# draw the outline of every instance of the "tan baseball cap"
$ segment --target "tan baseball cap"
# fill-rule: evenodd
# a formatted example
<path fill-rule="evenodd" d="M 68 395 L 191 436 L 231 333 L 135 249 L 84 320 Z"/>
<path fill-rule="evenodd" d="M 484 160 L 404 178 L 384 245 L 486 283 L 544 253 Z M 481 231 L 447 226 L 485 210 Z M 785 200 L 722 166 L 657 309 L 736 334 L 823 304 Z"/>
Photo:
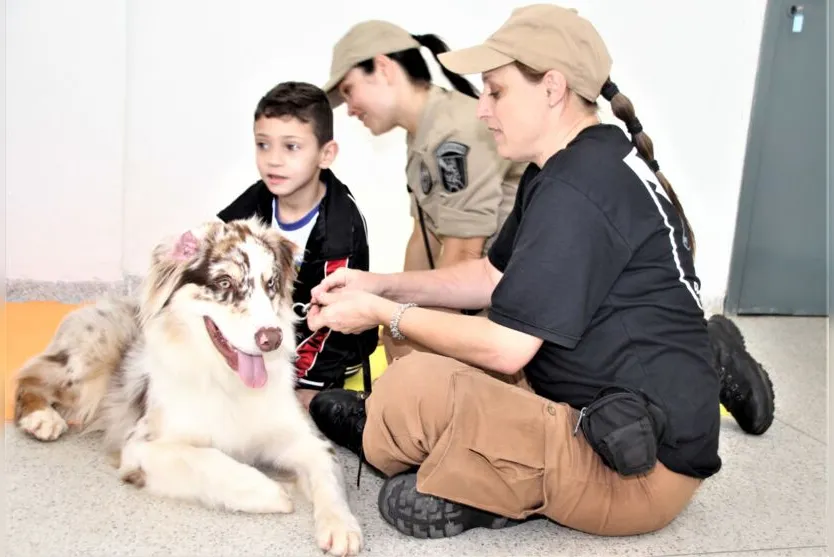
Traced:
<path fill-rule="evenodd" d="M 481 45 L 440 54 L 439 61 L 449 70 L 459 74 L 472 74 L 486 72 L 516 61 L 540 72 L 556 70 L 564 74 L 569 87 L 581 96 L 591 101 L 596 100 L 604 83 L 609 76 L 612 60 L 602 38 L 591 23 L 578 15 L 576 10 L 549 4 L 535 4 L 515 9 L 507 21 Z"/>
<path fill-rule="evenodd" d="M 421 44 L 404 29 L 392 23 L 378 20 L 370 20 L 358 24 L 350 28 L 346 34 L 334 45 L 329 79 L 322 89 L 327 93 L 333 108 L 341 104 L 343 100 L 337 90 L 338 85 L 347 73 L 357 64 L 381 54 L 387 54 L 412 48 L 420 48 Z"/>

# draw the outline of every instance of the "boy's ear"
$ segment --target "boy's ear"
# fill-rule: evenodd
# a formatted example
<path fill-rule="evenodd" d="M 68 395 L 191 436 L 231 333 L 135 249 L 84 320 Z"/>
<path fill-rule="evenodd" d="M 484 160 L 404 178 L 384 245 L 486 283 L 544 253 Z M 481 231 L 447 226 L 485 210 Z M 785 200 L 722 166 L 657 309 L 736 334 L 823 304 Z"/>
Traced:
<path fill-rule="evenodd" d="M 320 159 L 319 168 L 324 169 L 329 168 L 333 163 L 338 153 L 338 143 L 334 140 L 329 140 L 320 150 Z"/>

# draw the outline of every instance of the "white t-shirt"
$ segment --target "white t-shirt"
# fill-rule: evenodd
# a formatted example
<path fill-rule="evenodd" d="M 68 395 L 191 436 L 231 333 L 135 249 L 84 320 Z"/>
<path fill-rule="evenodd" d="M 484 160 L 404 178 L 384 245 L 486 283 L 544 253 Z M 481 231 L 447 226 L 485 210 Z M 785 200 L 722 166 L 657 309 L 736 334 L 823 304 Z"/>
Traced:
<path fill-rule="evenodd" d="M 294 222 L 282 222 L 279 218 L 277 200 L 273 197 L 273 224 L 291 241 L 302 248 L 306 248 L 307 241 L 316 221 L 319 211 L 320 204 L 316 204 L 309 212 L 300 219 Z M 296 255 L 295 262 L 296 266 L 300 266 L 304 257 L 304 253 L 302 252 Z"/>

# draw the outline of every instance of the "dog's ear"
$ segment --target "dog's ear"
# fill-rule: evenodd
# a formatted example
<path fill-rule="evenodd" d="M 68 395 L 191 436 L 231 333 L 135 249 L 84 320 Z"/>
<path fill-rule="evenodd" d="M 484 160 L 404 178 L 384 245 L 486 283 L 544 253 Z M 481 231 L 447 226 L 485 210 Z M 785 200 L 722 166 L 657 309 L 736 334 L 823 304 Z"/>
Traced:
<path fill-rule="evenodd" d="M 193 231 L 187 231 L 178 237 L 165 241 L 157 245 L 152 252 L 150 269 L 141 286 L 139 319 L 142 326 L 163 309 L 181 283 L 183 276 L 188 269 L 198 264 L 203 255 L 202 242 L 198 234 Z"/>
<path fill-rule="evenodd" d="M 269 228 L 264 231 L 263 236 L 264 241 L 269 248 L 273 253 L 275 257 L 283 288 L 290 289 L 287 291 L 282 291 L 282 295 L 289 295 L 297 276 L 297 269 L 295 263 L 295 256 L 303 254 L 303 248 L 294 243 L 285 236 L 276 228 Z"/>

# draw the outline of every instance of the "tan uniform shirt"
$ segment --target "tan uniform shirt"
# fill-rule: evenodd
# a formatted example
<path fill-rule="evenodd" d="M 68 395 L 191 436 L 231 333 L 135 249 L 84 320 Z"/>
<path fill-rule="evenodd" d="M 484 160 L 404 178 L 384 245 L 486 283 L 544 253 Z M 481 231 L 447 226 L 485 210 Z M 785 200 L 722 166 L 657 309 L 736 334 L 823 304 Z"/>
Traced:
<path fill-rule="evenodd" d="M 477 100 L 455 90 L 448 91 L 433 85 L 416 135 L 407 136 L 407 179 L 411 194 L 411 216 L 418 218 L 417 205 L 422 209 L 427 230 L 443 241 L 445 237 L 487 237 L 485 252 L 491 245 L 513 206 L 518 183 L 526 165 L 509 162 L 498 155 L 492 135 L 485 124 L 476 117 Z"/>

